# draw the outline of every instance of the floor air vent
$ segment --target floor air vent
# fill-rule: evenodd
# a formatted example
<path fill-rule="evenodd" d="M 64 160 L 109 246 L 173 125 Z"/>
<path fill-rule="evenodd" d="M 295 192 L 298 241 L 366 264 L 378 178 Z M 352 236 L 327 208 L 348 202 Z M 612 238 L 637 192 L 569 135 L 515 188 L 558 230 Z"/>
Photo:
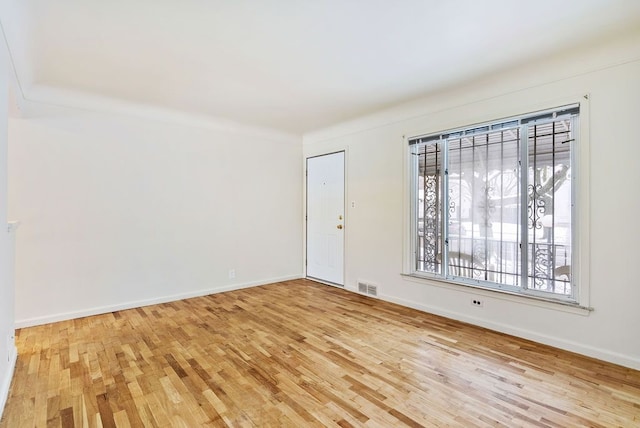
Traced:
<path fill-rule="evenodd" d="M 362 281 L 358 281 L 357 283 L 358 287 L 358 292 L 374 296 L 377 296 L 377 286 Z"/>
<path fill-rule="evenodd" d="M 358 291 L 365 294 L 367 293 L 367 289 L 368 287 L 366 283 L 358 281 Z"/>

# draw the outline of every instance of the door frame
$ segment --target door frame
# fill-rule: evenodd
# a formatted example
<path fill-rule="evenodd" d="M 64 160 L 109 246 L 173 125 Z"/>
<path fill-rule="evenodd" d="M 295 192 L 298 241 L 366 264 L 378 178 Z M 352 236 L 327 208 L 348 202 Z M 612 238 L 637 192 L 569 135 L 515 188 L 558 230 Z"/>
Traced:
<path fill-rule="evenodd" d="M 346 148 L 327 152 L 323 152 L 311 155 L 305 155 L 304 160 L 304 240 L 303 250 L 304 257 L 303 261 L 304 277 L 308 279 L 328 285 L 346 289 L 346 261 L 347 235 L 346 230 L 348 230 L 347 199 L 347 156 L 348 152 Z M 343 236 L 342 249 L 343 256 L 342 259 L 342 284 L 340 284 L 308 276 L 308 198 L 308 163 L 309 159 L 336 154 L 343 153 L 343 197 L 344 217 L 343 222 L 345 232 Z"/>

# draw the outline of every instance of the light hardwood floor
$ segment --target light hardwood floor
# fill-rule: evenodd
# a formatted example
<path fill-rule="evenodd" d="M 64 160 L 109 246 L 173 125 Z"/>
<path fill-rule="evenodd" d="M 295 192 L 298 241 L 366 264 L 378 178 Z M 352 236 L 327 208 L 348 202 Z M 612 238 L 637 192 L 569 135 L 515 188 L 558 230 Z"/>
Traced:
<path fill-rule="evenodd" d="M 308 281 L 298 280 L 23 329 L 16 334 L 19 356 L 10 395 L 0 427 L 50 427 L 281 426 L 301 427 L 310 426 L 459 426 L 640 427 L 640 376 L 639 372 Z"/>

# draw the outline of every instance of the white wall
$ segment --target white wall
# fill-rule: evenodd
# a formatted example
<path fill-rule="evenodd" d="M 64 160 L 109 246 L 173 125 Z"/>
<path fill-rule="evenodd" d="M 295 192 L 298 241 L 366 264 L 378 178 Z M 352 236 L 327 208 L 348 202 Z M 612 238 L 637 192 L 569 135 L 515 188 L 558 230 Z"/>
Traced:
<path fill-rule="evenodd" d="M 637 126 L 640 115 L 640 34 L 631 34 L 619 40 L 606 42 L 573 56 L 550 58 L 493 76 L 385 111 L 305 135 L 304 156 L 343 149 L 347 150 L 347 201 L 356 201 L 355 209 L 349 206 L 346 218 L 346 288 L 355 291 L 357 279 L 378 284 L 381 298 L 636 368 L 640 368 L 640 339 L 637 328 L 640 323 L 640 283 L 635 265 L 639 259 L 640 225 L 639 169 L 640 149 Z M 588 301 L 581 302 L 594 308 L 591 312 L 535 302 L 519 297 L 511 298 L 492 291 L 477 291 L 467 287 L 447 285 L 433 281 L 418 281 L 401 276 L 407 216 L 405 191 L 407 184 L 405 167 L 406 143 L 403 137 L 442 130 L 556 106 L 589 93 L 590 101 L 585 101 L 586 134 L 583 142 L 590 141 L 589 186 L 580 204 L 580 217 L 590 220 L 590 228 L 585 229 L 581 239 L 590 238 L 590 253 L 586 253 L 581 267 Z M 474 295 L 483 296 L 484 308 L 473 308 L 469 302 Z"/>
<path fill-rule="evenodd" d="M 0 417 L 1 417 L 8 394 L 16 356 L 13 338 L 14 334 L 14 310 L 13 287 L 10 280 L 9 238 L 7 224 L 7 123 L 9 100 L 8 93 L 9 71 L 9 63 L 4 40 L 0 39 Z"/>
<path fill-rule="evenodd" d="M 27 118 L 11 118 L 9 122 L 9 205 L 11 218 L 21 221 L 17 244 L 16 277 L 16 326 L 26 326 L 146 304 L 299 277 L 302 273 L 301 236 L 302 223 L 300 167 L 301 145 L 299 138 L 227 128 L 162 122 L 139 117 L 98 114 L 75 109 L 49 108 L 30 106 Z M 235 278 L 229 278 L 230 269 L 235 269 Z"/>

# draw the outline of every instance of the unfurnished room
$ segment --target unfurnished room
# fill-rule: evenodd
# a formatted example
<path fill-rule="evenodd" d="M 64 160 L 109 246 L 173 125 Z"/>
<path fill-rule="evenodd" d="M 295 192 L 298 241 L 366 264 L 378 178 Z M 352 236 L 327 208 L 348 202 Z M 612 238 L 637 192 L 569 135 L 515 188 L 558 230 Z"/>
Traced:
<path fill-rule="evenodd" d="M 640 281 L 634 267 L 640 261 L 640 139 L 640 0 L 486 0 L 317 0 L 112 0 L 0 0 L 0 369 L 0 427 L 640 427 Z"/>

